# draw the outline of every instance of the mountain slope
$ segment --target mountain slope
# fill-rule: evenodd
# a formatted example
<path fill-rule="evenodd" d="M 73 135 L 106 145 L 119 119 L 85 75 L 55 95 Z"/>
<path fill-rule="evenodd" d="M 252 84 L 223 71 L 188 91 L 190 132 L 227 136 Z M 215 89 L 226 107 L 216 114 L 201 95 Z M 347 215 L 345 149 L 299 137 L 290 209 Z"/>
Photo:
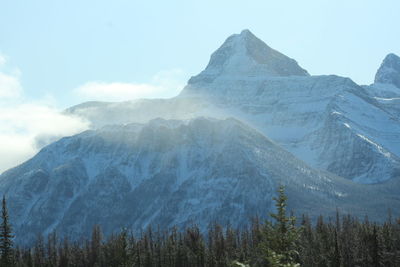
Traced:
<path fill-rule="evenodd" d="M 144 122 L 159 117 L 174 119 L 186 119 L 198 116 L 211 116 L 219 118 L 234 117 L 251 125 L 302 160 L 317 169 L 326 170 L 349 179 L 362 183 L 373 183 L 385 181 L 398 175 L 400 164 L 400 123 L 394 109 L 385 108 L 379 100 L 372 96 L 367 88 L 360 87 L 349 79 L 336 76 L 286 77 L 232 77 L 228 80 L 218 78 L 211 83 L 201 82 L 188 84 L 177 98 L 163 100 L 141 100 L 133 102 L 102 104 L 88 108 L 79 105 L 69 112 L 91 119 L 94 125 L 104 125 L 111 122 L 118 123 Z"/>
<path fill-rule="evenodd" d="M 8 195 L 14 228 L 19 242 L 28 242 L 34 239 L 37 233 L 48 233 L 55 230 L 74 238 L 90 233 L 93 223 L 101 224 L 107 234 L 121 227 L 133 227 L 137 229 L 153 224 L 168 227 L 173 225 L 184 226 L 194 221 L 205 228 L 213 219 L 224 223 L 230 221 L 235 225 L 244 224 L 254 214 L 266 215 L 273 208 L 272 197 L 278 184 L 286 184 L 291 205 L 299 214 L 305 212 L 315 216 L 322 212 L 332 215 L 336 207 L 364 216 L 364 210 L 355 210 L 356 201 L 364 201 L 370 189 L 335 176 L 314 170 L 269 140 L 260 133 L 234 119 L 219 120 L 200 118 L 189 121 L 177 121 L 155 120 L 143 125 L 135 124 L 116 127 L 108 127 L 95 131 L 90 131 L 71 137 L 65 138 L 46 147 L 32 159 L 2 175 L 0 184 L 1 192 Z M 371 218 L 378 219 L 386 212 L 364 204 Z"/>

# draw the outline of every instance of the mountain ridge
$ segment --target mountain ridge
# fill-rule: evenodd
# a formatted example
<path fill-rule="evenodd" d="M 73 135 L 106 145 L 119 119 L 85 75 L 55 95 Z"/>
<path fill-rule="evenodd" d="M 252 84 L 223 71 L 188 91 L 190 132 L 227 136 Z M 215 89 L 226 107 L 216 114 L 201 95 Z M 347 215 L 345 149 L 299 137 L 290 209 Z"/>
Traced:
<path fill-rule="evenodd" d="M 385 199 L 390 196 L 382 194 L 381 190 L 372 191 L 366 185 L 358 185 L 339 177 L 313 169 L 268 139 L 261 133 L 233 118 L 222 120 L 210 118 L 197 118 L 189 121 L 166 120 L 158 119 L 143 125 L 138 124 L 122 126 L 117 131 L 109 127 L 85 132 L 76 136 L 64 138 L 43 149 L 37 156 L 20 166 L 9 171 L 1 180 L 0 189 L 8 195 L 11 216 L 19 242 L 33 241 L 37 232 L 46 234 L 54 231 L 72 238 L 90 234 L 93 223 L 101 224 L 105 234 L 111 234 L 116 228 L 129 227 L 140 229 L 156 224 L 163 228 L 175 226 L 184 227 L 194 220 L 204 229 L 213 220 L 225 223 L 229 221 L 236 226 L 246 224 L 253 214 L 266 215 L 273 207 L 272 199 L 278 184 L 286 185 L 291 207 L 298 214 L 306 212 L 315 219 L 323 209 L 328 214 L 333 215 L 336 208 L 362 216 L 363 212 L 353 207 L 355 199 L 367 199 L 365 192 L 371 192 Z M 378 219 L 386 212 L 370 207 L 370 219 Z M 304 207 L 313 205 L 317 199 L 320 206 L 312 211 Z"/>

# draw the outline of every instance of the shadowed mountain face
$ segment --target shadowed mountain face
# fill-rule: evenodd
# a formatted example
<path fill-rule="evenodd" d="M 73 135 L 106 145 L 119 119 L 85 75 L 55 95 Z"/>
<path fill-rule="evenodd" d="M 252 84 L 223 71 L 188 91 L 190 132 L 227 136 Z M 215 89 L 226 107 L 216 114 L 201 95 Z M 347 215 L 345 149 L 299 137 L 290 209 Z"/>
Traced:
<path fill-rule="evenodd" d="M 9 198 L 11 215 L 19 242 L 29 242 L 39 233 L 46 234 L 56 229 L 61 235 L 67 234 L 73 238 L 90 233 L 93 223 L 100 223 L 107 234 L 122 227 L 132 227 L 137 230 L 152 224 L 168 227 L 173 225 L 184 226 L 194 221 L 204 229 L 211 221 L 230 222 L 236 225 L 245 224 L 250 216 L 268 214 L 273 207 L 271 200 L 279 183 L 286 185 L 289 198 L 289 205 L 297 214 L 306 213 L 315 216 L 321 214 L 332 215 L 337 208 L 362 217 L 366 214 L 373 220 L 383 220 L 389 206 L 395 215 L 399 215 L 400 133 L 399 110 L 400 93 L 394 82 L 381 73 L 394 73 L 386 69 L 396 69 L 396 58 L 387 57 L 377 73 L 377 82 L 370 86 L 359 86 L 349 79 L 332 75 L 326 76 L 311 76 L 293 60 L 269 47 L 249 31 L 245 29 L 241 34 L 233 35 L 213 54 L 205 70 L 190 80 L 179 96 L 169 99 L 138 100 L 117 103 L 87 102 L 65 110 L 91 121 L 93 130 L 60 140 L 44 148 L 33 159 L 0 175 L 0 193 L 6 193 Z"/>

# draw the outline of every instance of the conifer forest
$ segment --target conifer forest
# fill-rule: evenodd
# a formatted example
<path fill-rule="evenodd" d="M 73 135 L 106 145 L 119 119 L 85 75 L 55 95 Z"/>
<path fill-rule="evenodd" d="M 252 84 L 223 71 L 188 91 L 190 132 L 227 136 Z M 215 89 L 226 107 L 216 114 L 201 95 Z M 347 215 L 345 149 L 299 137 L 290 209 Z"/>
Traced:
<path fill-rule="evenodd" d="M 164 230 L 150 227 L 138 235 L 133 233 L 132 229 L 121 229 L 111 236 L 103 237 L 100 225 L 94 225 L 91 237 L 72 241 L 66 237 L 60 239 L 55 231 L 46 237 L 38 236 L 36 243 L 28 247 L 22 247 L 13 243 L 12 225 L 9 218 L 5 196 L 2 203 L 2 220 L 0 234 L 1 266 L 7 267 L 11 266 L 32 267 L 43 266 L 78 267 L 95 266 L 186 267 L 281 266 L 333 266 L 341 267 L 362 266 L 371 267 L 384 266 L 393 267 L 400 266 L 400 219 L 392 219 L 389 213 L 386 221 L 382 224 L 370 222 L 367 217 L 361 220 L 350 215 L 341 215 L 338 211 L 335 218 L 325 218 L 321 216 L 313 223 L 307 215 L 297 218 L 287 215 L 285 189 L 280 187 L 278 197 L 274 198 L 277 212 L 270 214 L 269 220 L 263 221 L 257 217 L 253 218 L 247 227 L 235 229 L 228 225 L 210 224 L 207 231 L 201 231 L 200 227 L 194 224 L 184 229 L 175 228 Z"/>

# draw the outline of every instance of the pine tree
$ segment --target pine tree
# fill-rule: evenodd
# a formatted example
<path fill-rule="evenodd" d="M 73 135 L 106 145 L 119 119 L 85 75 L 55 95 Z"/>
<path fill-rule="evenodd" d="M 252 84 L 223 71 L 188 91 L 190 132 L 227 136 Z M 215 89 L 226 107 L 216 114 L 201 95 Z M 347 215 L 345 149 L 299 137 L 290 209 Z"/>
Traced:
<path fill-rule="evenodd" d="M 284 192 L 284 186 L 280 186 L 278 190 L 278 198 L 272 198 L 276 201 L 275 205 L 277 209 L 277 213 L 270 213 L 271 217 L 275 220 L 275 223 L 266 222 L 264 233 L 264 239 L 261 243 L 261 247 L 264 252 L 266 261 L 269 263 L 268 266 L 297 266 L 294 259 L 298 258 L 297 244 L 296 243 L 300 236 L 300 231 L 295 226 L 296 217 L 292 216 L 288 217 L 286 214 L 287 198 Z"/>
<path fill-rule="evenodd" d="M 6 200 L 5 196 L 3 196 L 2 205 L 2 222 L 0 228 L 0 244 L 1 262 L 1 266 L 7 267 L 13 265 L 13 242 L 12 240 L 13 236 L 11 230 L 11 226 L 9 222 L 9 217 L 7 208 L 6 204 Z"/>
<path fill-rule="evenodd" d="M 101 229 L 99 225 L 95 225 L 93 228 L 92 232 L 92 236 L 90 244 L 90 254 L 89 256 L 90 266 L 95 266 L 96 264 L 100 264 L 101 250 L 102 234 Z"/>
<path fill-rule="evenodd" d="M 34 266 L 43 266 L 45 263 L 45 247 L 44 240 L 43 236 L 39 234 L 34 248 Z"/>
<path fill-rule="evenodd" d="M 381 257 L 380 246 L 378 238 L 378 234 L 376 225 L 374 225 L 373 228 L 372 238 L 371 242 L 372 248 L 372 256 L 371 254 L 372 259 L 372 263 L 374 267 L 378 267 L 381 266 Z"/>
<path fill-rule="evenodd" d="M 339 247 L 338 240 L 337 231 L 335 228 L 334 233 L 334 249 L 332 257 L 332 261 L 331 265 L 334 267 L 340 267 L 341 265 L 341 259 Z"/>

